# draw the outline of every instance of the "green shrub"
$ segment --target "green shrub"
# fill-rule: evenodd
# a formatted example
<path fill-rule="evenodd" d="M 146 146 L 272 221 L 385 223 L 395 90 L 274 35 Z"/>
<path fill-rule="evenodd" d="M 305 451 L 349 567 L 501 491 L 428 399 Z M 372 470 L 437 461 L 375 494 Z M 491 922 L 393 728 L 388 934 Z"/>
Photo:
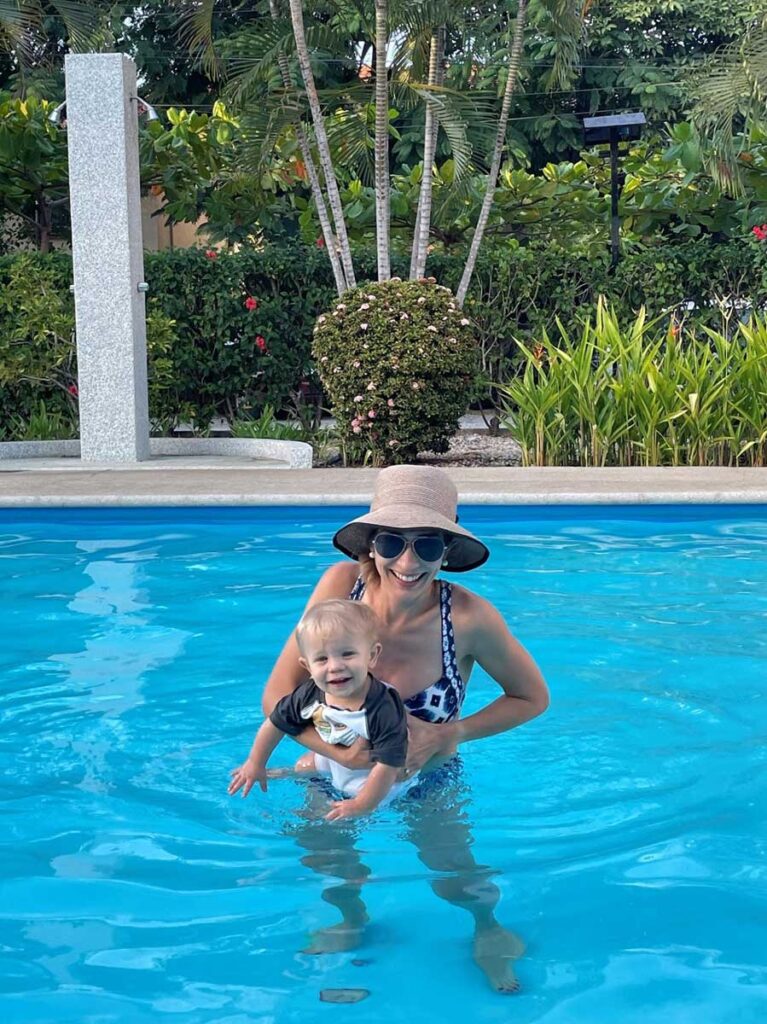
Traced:
<path fill-rule="evenodd" d="M 78 396 L 74 301 L 69 289 L 72 263 L 66 254 L 26 253 L 6 262 L 7 275 L 0 293 L 0 406 L 3 411 L 3 440 L 39 440 L 78 436 Z M 174 324 L 159 311 L 151 298 L 147 308 L 147 341 L 149 357 L 149 382 L 150 408 L 155 405 L 168 385 L 170 366 L 167 356 L 173 342 Z"/>
<path fill-rule="evenodd" d="M 145 253 L 146 278 L 149 283 L 150 413 L 155 431 L 167 432 L 180 421 L 194 423 L 203 431 L 216 413 L 232 419 L 259 415 L 268 403 L 280 414 L 301 407 L 305 382 L 312 382 L 311 331 L 318 315 L 335 301 L 335 288 L 325 252 L 296 243 L 217 254 L 215 259 L 196 249 Z M 626 252 L 615 270 L 610 269 L 608 256 L 579 256 L 553 245 L 521 247 L 508 240 L 482 249 L 465 311 L 472 321 L 485 377 L 491 380 L 508 380 L 524 361 L 516 339 L 532 345 L 542 331 L 555 332 L 557 317 L 570 333 L 578 330 L 577 316 L 595 312 L 598 295 L 605 294 L 621 325 L 629 325 L 642 304 L 651 319 L 690 302 L 695 310 L 681 312 L 686 321 L 721 327 L 718 299 L 725 299 L 732 330 L 740 308 L 763 308 L 767 300 L 767 246 L 751 240 L 723 243 L 708 238 L 640 247 Z M 64 252 L 0 258 L 0 431 L 7 437 L 12 416 L 27 422 L 42 399 L 52 412 L 77 415 L 70 395 L 60 386 L 68 363 L 58 359 L 64 348 L 71 355 L 71 333 L 58 328 L 63 345 L 53 341 L 62 310 L 73 324 L 71 257 Z M 463 266 L 463 253 L 433 253 L 428 266 L 441 285 L 456 288 Z M 7 346 L 27 345 L 26 357 L 47 367 L 45 375 L 29 373 L 17 364 Z M 360 280 L 375 276 L 375 251 L 355 249 L 355 262 Z M 393 253 L 393 272 L 406 276 L 403 256 Z M 55 385 L 50 382 L 51 367 L 62 377 Z M 248 297 L 256 300 L 257 308 L 245 308 Z"/>
<path fill-rule="evenodd" d="M 553 339 L 545 330 L 531 347 L 521 345 L 525 358 L 524 373 L 500 387 L 507 400 L 507 426 L 521 446 L 525 465 L 631 466 L 636 465 L 766 465 L 767 454 L 767 321 L 757 316 L 730 336 L 707 328 L 689 331 L 683 327 L 647 321 L 642 310 L 629 327 L 622 327 L 614 313 L 600 301 L 594 318 L 584 317 L 576 336 L 560 324 Z"/>
<path fill-rule="evenodd" d="M 395 279 L 387 283 L 371 284 L 347 292 L 327 313 L 320 316 L 315 327 L 313 351 L 325 390 L 329 397 L 347 460 L 356 463 L 370 460 L 377 465 L 412 461 L 420 450 L 446 451 L 459 419 L 473 397 L 477 384 L 477 349 L 470 321 L 458 308 L 450 290 L 431 281 L 405 282 Z"/>

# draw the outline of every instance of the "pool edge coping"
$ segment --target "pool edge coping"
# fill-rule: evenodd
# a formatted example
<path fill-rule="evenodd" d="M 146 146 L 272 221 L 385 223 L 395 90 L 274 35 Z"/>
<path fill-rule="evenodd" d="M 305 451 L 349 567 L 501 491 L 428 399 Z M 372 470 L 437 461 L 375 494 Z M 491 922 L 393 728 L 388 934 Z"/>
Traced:
<path fill-rule="evenodd" d="M 63 507 L 241 506 L 364 505 L 370 501 L 376 469 L 233 470 L 229 469 L 179 469 L 164 473 L 128 467 L 99 469 L 24 471 L 0 474 L 0 508 Z M 767 468 L 620 468 L 584 469 L 573 467 L 520 468 L 516 467 L 471 467 L 447 469 L 457 487 L 462 505 L 550 505 L 767 504 Z"/>

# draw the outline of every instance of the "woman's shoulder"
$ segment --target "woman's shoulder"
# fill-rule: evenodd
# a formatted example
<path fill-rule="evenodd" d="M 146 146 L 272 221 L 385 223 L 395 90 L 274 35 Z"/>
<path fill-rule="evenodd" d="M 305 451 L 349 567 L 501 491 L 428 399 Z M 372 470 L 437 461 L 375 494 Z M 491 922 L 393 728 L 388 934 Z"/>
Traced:
<path fill-rule="evenodd" d="M 460 630 L 472 631 L 476 630 L 480 632 L 500 626 L 506 629 L 500 614 L 492 603 L 464 586 L 450 581 L 452 599 L 451 603 L 454 625 Z"/>
<path fill-rule="evenodd" d="M 313 597 L 317 600 L 322 600 L 330 598 L 348 597 L 359 574 L 359 565 L 352 561 L 335 562 L 324 572 L 317 584 Z"/>

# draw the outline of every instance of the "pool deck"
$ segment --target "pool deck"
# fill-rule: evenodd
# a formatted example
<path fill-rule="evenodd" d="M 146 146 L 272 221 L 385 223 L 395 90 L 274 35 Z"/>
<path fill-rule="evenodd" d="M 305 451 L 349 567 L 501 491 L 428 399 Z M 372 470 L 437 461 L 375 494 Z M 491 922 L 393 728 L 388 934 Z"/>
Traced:
<path fill-rule="evenodd" d="M 204 464 L 169 467 L 161 462 L 151 466 L 27 469 L 6 470 L 0 473 L 0 507 L 79 507 L 200 505 L 207 506 L 332 504 L 368 504 L 376 471 L 372 469 L 273 469 L 255 466 L 222 465 L 211 460 Z M 767 504 L 767 469 L 733 468 L 552 468 L 480 467 L 448 469 L 464 504 Z"/>

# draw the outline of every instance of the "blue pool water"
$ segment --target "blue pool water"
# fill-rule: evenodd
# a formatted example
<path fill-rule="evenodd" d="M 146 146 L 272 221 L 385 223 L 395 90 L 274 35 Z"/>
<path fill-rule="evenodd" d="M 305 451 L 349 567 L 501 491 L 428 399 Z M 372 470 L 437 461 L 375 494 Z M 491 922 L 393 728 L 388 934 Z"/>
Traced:
<path fill-rule="evenodd" d="M 329 536 L 353 509 L 0 512 L 0 586 L 3 632 L 0 647 L 0 775 L 3 791 L 0 843 L 0 991 L 3 1022 L 287 1024 L 317 1020 L 435 1024 L 473 1020 L 495 1024 L 761 1024 L 767 1017 L 767 508 L 465 509 L 461 519 L 491 544 L 491 562 L 462 580 L 495 602 L 541 666 L 553 692 L 550 713 L 517 731 L 465 747 L 461 767 L 417 800 L 379 812 L 352 834 L 305 816 L 317 796 L 310 782 L 284 780 L 246 801 L 226 797 L 227 771 L 245 755 L 256 727 L 262 682 L 321 570 L 334 559 Z M 528 943 L 517 969 L 524 990 L 517 996 L 494 995 L 471 960 L 470 915 L 440 897 L 459 879 L 481 900 L 493 883 L 501 890 L 497 918 Z M 310 932 L 337 922 L 328 887 L 363 885 L 370 923 L 362 949 L 318 957 L 301 953 Z M 370 990 L 363 1003 L 339 1007 L 318 1001 L 321 989 L 347 987 Z M 493 698 L 494 686 L 478 671 L 469 683 L 469 712 Z M 299 749 L 286 740 L 275 762 L 288 765 Z"/>

